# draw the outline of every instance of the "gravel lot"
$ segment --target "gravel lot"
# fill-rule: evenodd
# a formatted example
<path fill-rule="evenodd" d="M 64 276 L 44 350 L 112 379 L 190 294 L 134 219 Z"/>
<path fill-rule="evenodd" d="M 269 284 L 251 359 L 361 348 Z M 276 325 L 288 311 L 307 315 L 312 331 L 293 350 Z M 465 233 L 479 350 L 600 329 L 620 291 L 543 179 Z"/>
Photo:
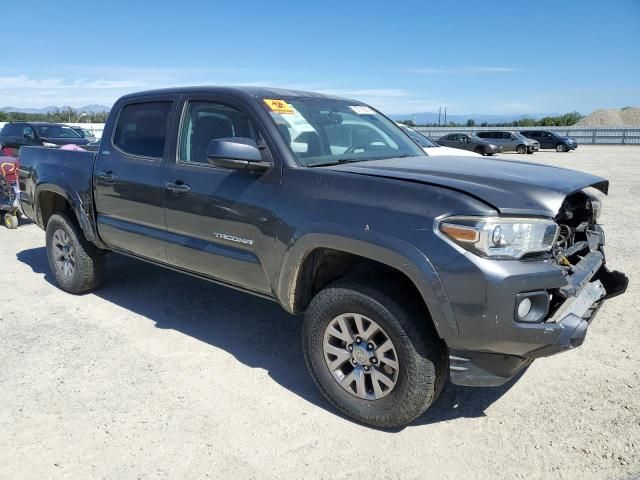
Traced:
<path fill-rule="evenodd" d="M 636 478 L 640 472 L 640 275 L 640 226 L 640 147 L 582 147 L 571 153 L 541 152 L 525 158 L 580 169 L 608 177 L 613 185 L 602 216 L 608 235 L 608 263 L 632 277 L 628 293 L 604 305 L 582 348 L 537 362 L 518 380 L 500 388 L 475 389 L 449 386 L 434 407 L 409 427 L 392 433 L 363 427 L 337 415 L 319 395 L 306 371 L 300 345 L 300 321 L 272 303 L 116 255 L 109 257 L 107 281 L 103 289 L 80 297 L 66 294 L 54 287 L 45 256 L 43 231 L 30 224 L 13 231 L 0 228 L 0 280 L 4 299 L 0 313 L 0 478 L 332 478 Z"/>

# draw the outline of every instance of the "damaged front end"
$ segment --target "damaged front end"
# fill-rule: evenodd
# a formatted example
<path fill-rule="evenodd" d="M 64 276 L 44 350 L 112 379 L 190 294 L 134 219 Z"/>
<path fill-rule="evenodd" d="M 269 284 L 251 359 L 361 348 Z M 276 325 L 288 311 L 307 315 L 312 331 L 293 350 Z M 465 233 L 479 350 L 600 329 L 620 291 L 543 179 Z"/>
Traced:
<path fill-rule="evenodd" d="M 597 223 L 601 208 L 601 201 L 594 196 L 582 190 L 567 196 L 555 219 L 559 226 L 557 237 L 549 257 L 561 269 L 566 281 L 565 285 L 550 291 L 548 314 L 544 323 L 563 327 L 563 333 L 555 344 L 547 346 L 529 354 L 533 357 L 545 356 L 581 345 L 584 340 L 588 326 L 606 298 L 612 298 L 625 292 L 628 284 L 628 278 L 622 272 L 607 270 L 604 249 L 605 235 L 601 226 Z"/>

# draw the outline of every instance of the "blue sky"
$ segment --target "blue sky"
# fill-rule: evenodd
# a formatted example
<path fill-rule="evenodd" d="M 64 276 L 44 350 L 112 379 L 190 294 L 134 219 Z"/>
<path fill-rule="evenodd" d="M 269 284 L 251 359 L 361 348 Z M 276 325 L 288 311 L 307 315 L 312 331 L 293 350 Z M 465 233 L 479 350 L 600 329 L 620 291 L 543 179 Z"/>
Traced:
<path fill-rule="evenodd" d="M 31 1 L 27 3 L 2 1 L 1 16 L 0 106 L 32 107 L 97 104 L 110 105 L 120 95 L 137 90 L 177 85 L 226 84 L 266 85 L 323 91 L 363 100 L 390 114 L 432 111 L 447 104 L 450 113 L 483 113 L 500 114 L 579 111 L 586 114 L 597 108 L 640 105 L 640 0 L 592 1 L 559 1 L 515 2 L 346 1 L 167 1 L 55 1 Z"/>

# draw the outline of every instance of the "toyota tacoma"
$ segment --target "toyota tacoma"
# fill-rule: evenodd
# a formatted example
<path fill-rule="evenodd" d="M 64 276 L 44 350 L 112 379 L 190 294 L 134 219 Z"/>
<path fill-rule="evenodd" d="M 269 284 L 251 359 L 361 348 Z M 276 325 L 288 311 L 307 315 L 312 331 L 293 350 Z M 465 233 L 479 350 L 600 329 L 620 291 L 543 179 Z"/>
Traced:
<path fill-rule="evenodd" d="M 49 264 L 59 287 L 76 295 L 100 287 L 105 272 L 105 253 L 118 252 L 276 301 L 290 314 L 304 313 L 302 344 L 308 370 L 321 392 L 340 411 L 361 423 L 379 427 L 401 427 L 422 414 L 434 401 L 449 378 L 455 385 L 499 386 L 526 368 L 533 360 L 580 346 L 602 302 L 626 291 L 627 276 L 607 268 L 604 253 L 605 236 L 598 220 L 608 181 L 592 175 L 546 165 L 471 157 L 431 157 L 391 120 L 362 102 L 307 92 L 264 88 L 196 87 L 150 91 L 123 96 L 112 108 L 97 152 L 67 151 L 30 146 L 21 149 L 20 204 L 23 212 L 45 231 Z"/>

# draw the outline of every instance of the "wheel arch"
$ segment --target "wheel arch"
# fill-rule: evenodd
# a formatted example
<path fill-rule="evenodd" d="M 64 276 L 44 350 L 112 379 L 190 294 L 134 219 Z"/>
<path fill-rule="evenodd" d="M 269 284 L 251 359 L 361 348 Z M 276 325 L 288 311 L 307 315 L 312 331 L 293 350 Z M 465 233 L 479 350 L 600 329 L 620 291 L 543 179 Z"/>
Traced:
<path fill-rule="evenodd" d="M 52 215 L 60 211 L 71 211 L 82 230 L 86 240 L 93 241 L 97 238 L 92 222 L 81 198 L 70 186 L 63 183 L 42 182 L 35 188 L 34 203 L 34 214 L 36 221 L 41 228 L 46 229 L 48 221 Z"/>
<path fill-rule="evenodd" d="M 400 241 L 381 244 L 331 233 L 308 233 L 296 239 L 284 255 L 280 272 L 276 295 L 284 308 L 291 313 L 296 314 L 304 311 L 315 294 L 328 284 L 340 278 L 359 273 L 387 272 L 398 276 L 414 289 L 427 310 L 440 337 L 445 338 L 458 333 L 457 325 L 444 288 L 435 269 L 427 257 L 415 247 Z"/>

